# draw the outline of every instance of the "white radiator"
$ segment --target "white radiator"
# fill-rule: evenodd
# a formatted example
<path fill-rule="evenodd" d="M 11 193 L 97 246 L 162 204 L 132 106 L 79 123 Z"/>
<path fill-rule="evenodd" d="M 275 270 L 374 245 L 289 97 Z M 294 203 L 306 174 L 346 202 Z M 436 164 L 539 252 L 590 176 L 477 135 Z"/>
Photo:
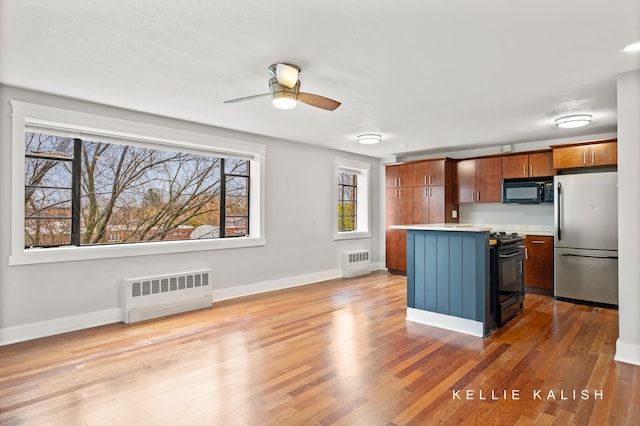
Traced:
<path fill-rule="evenodd" d="M 342 276 L 346 278 L 350 278 L 358 276 L 365 275 L 370 273 L 370 250 L 355 250 L 357 251 L 342 252 Z"/>
<path fill-rule="evenodd" d="M 207 269 L 170 275 L 156 276 L 124 280 L 122 288 L 122 322 L 130 323 L 188 311 L 212 306 L 213 299 L 210 275 L 212 270 Z"/>

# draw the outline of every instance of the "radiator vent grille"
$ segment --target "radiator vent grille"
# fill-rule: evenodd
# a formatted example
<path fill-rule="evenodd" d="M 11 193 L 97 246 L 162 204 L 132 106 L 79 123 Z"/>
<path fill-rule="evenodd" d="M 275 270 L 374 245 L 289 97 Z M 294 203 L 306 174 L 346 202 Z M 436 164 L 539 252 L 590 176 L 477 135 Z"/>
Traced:
<path fill-rule="evenodd" d="M 348 278 L 369 274 L 370 272 L 370 250 L 357 250 L 355 251 L 344 252 L 342 255 L 342 273 L 343 277 Z"/>
<path fill-rule="evenodd" d="M 198 271 L 163 276 L 124 280 L 122 295 L 123 322 L 133 322 L 205 307 L 212 306 L 212 290 L 210 286 L 210 276 L 211 270 L 202 270 Z"/>

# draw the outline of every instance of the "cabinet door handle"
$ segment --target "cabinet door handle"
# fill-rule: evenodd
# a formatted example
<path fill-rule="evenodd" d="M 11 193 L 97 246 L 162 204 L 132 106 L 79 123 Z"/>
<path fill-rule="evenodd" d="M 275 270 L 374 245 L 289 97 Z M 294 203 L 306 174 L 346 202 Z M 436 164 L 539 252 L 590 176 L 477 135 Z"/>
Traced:
<path fill-rule="evenodd" d="M 432 189 L 433 188 L 429 187 L 429 197 L 433 196 L 432 195 Z"/>
<path fill-rule="evenodd" d="M 586 157 L 587 155 L 586 150 L 583 154 L 583 165 L 587 165 L 587 161 Z"/>
<path fill-rule="evenodd" d="M 525 246 L 525 260 L 528 260 L 529 258 L 528 254 L 528 250 Z"/>
<path fill-rule="evenodd" d="M 592 165 L 596 164 L 595 163 L 595 151 L 593 151 L 592 154 Z"/>
<path fill-rule="evenodd" d="M 479 203 L 480 199 L 480 193 L 478 190 L 477 195 L 477 200 Z"/>
<path fill-rule="evenodd" d="M 526 177 L 526 165 L 523 164 L 523 176 Z"/>
<path fill-rule="evenodd" d="M 398 180 L 398 186 L 402 186 L 401 181 L 401 177 L 399 177 Z"/>
<path fill-rule="evenodd" d="M 431 185 L 431 181 L 432 183 L 431 179 L 431 175 L 429 175 L 428 180 L 429 185 Z"/>
<path fill-rule="evenodd" d="M 425 187 L 425 197 L 428 197 L 429 196 L 428 189 L 429 188 Z"/>
<path fill-rule="evenodd" d="M 529 166 L 529 176 L 533 176 L 533 171 L 531 163 Z"/>
<path fill-rule="evenodd" d="M 534 244 L 545 244 L 545 242 L 544 241 L 536 240 L 532 240 L 531 243 Z"/>
<path fill-rule="evenodd" d="M 427 184 L 427 177 L 425 174 L 424 179 L 424 183 L 426 187 Z"/>

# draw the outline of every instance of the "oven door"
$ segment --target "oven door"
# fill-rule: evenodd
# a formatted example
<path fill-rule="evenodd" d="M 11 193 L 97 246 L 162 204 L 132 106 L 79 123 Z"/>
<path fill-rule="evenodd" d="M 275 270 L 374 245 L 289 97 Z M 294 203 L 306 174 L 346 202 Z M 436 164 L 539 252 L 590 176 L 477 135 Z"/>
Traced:
<path fill-rule="evenodd" d="M 502 301 L 516 293 L 523 293 L 523 278 L 524 250 L 520 246 L 512 249 L 498 251 L 498 283 L 499 295 L 498 300 Z"/>

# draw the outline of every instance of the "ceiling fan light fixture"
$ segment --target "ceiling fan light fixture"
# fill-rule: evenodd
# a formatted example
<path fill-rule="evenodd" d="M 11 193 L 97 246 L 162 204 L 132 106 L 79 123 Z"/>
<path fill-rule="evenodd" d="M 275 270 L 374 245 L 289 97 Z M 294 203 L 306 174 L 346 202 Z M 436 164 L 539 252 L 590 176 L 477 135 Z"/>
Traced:
<path fill-rule="evenodd" d="M 299 82 L 296 82 L 292 88 L 289 88 L 279 83 L 276 77 L 271 78 L 269 83 L 272 99 L 272 103 L 275 108 L 286 110 L 295 108 L 297 104 L 299 89 Z"/>
<path fill-rule="evenodd" d="M 300 70 L 297 66 L 289 65 L 291 64 L 277 63 L 276 68 L 275 75 L 279 84 L 289 88 L 293 88 L 296 84 L 298 80 L 298 75 Z"/>
<path fill-rule="evenodd" d="M 282 96 L 288 94 L 281 92 L 278 94 L 274 94 L 272 101 L 273 106 L 278 109 L 286 110 L 293 109 L 297 105 L 297 101 L 295 98 L 287 96 Z"/>
<path fill-rule="evenodd" d="M 592 115 L 588 114 L 573 114 L 575 115 L 570 115 L 559 117 L 555 120 L 556 126 L 562 128 L 575 128 L 584 126 L 590 124 L 592 120 Z"/>
<path fill-rule="evenodd" d="M 380 134 L 376 133 L 361 133 L 363 134 L 358 134 L 356 137 L 358 142 L 362 144 L 369 145 L 380 143 L 381 141 L 382 136 Z"/>

